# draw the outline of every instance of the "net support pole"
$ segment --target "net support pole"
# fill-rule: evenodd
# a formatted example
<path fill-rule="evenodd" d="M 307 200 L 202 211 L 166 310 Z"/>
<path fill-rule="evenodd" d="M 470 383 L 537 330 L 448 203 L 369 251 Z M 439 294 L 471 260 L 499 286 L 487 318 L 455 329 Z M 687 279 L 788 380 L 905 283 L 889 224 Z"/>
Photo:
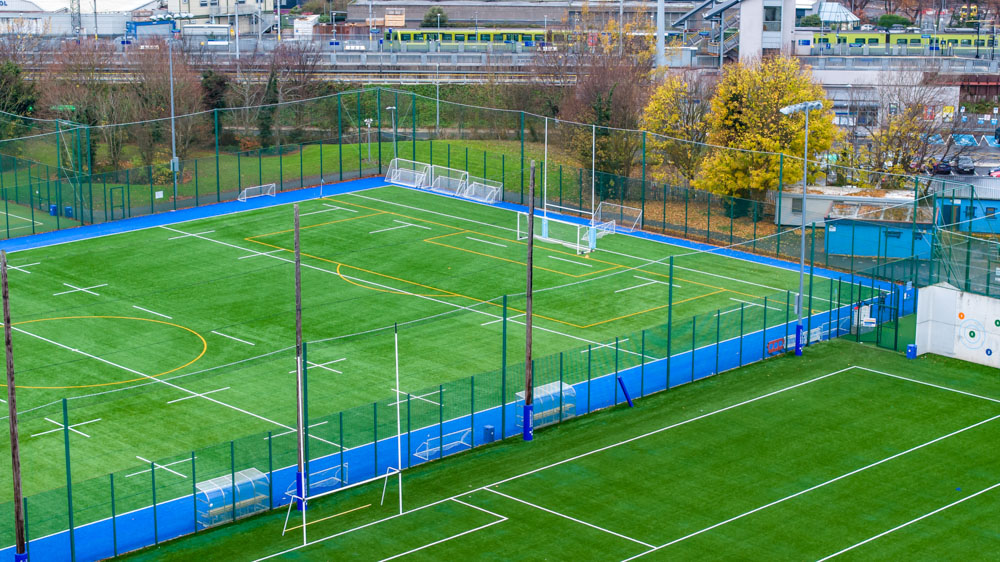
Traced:
<path fill-rule="evenodd" d="M 395 402 L 396 402 L 397 450 L 398 501 L 399 514 L 403 514 L 402 474 L 401 432 L 401 423 L 400 404 L 401 400 L 399 394 L 401 392 L 399 362 L 398 325 L 394 323 L 394 351 L 395 379 L 397 394 Z M 409 408 L 409 396 L 407 396 L 407 403 Z M 377 441 L 375 445 L 377 448 Z"/>
<path fill-rule="evenodd" d="M 525 350 L 526 354 L 525 363 L 525 394 L 523 412 L 523 441 L 531 441 L 533 437 L 533 383 L 532 338 L 532 308 L 533 292 L 532 288 L 533 276 L 533 240 L 535 188 L 535 163 L 533 159 L 530 166 L 529 189 L 526 276 L 526 313 L 525 317 L 526 335 Z"/>
<path fill-rule="evenodd" d="M 296 507 L 303 512 L 306 510 L 304 478 L 305 472 L 305 444 L 303 374 L 302 308 L 301 289 L 300 217 L 298 204 L 294 204 L 294 274 L 296 357 L 296 382 L 297 446 L 298 453 L 297 458 L 296 489 L 297 498 Z M 305 540 L 305 524 L 303 524 L 304 542 Z"/>
<path fill-rule="evenodd" d="M 14 558 L 15 562 L 22 562 L 27 560 L 27 550 L 25 526 L 25 517 L 22 498 L 20 457 L 18 423 L 16 405 L 16 395 L 12 342 L 12 334 L 7 273 L 7 258 L 6 251 L 0 250 L 0 290 L 2 290 L 2 300 L 6 366 L 7 399 L 13 483 L 13 498 L 15 522 L 15 551 Z"/>

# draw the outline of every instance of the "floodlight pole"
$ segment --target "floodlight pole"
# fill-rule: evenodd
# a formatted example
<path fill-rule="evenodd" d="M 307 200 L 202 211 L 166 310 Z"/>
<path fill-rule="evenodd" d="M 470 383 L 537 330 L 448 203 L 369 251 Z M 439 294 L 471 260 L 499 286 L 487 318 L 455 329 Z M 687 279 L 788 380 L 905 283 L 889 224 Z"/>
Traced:
<path fill-rule="evenodd" d="M 303 359 L 302 314 L 301 281 L 300 224 L 299 206 L 295 203 L 294 208 L 294 271 L 295 293 L 295 325 L 296 347 L 296 404 L 298 447 L 297 469 L 296 480 L 297 506 L 302 511 L 306 511 L 305 470 L 305 423 L 304 419 L 305 411 L 303 384 L 304 365 Z"/>
<path fill-rule="evenodd" d="M 175 112 L 172 46 L 173 41 L 172 38 L 167 40 L 168 46 L 168 51 L 170 82 L 170 102 L 171 144 L 172 155 L 170 168 L 171 168 L 173 180 L 173 201 L 174 207 L 176 210 L 178 193 L 178 174 L 179 162 L 177 157 L 176 146 Z"/>
<path fill-rule="evenodd" d="M 801 221 L 800 254 L 799 286 L 796 299 L 797 321 L 795 336 L 795 356 L 802 356 L 804 326 L 803 321 L 803 292 L 804 288 L 806 233 L 807 197 L 808 149 L 809 121 L 809 111 L 823 108 L 821 101 L 808 101 L 781 108 L 780 112 L 786 115 L 801 112 L 805 114 L 802 192 Z"/>
<path fill-rule="evenodd" d="M 7 273 L 7 257 L 5 251 L 0 250 L 0 286 L 2 286 L 2 301 L 6 362 L 6 377 L 9 430 L 14 494 L 13 498 L 14 506 L 16 547 L 14 558 L 15 562 L 23 562 L 27 560 L 25 521 L 21 483 L 21 474 L 18 427 L 16 404 L 16 393 L 12 345 L 12 334 Z"/>
<path fill-rule="evenodd" d="M 525 349 L 526 353 L 525 366 L 525 383 L 523 415 L 523 441 L 529 441 L 533 440 L 533 375 L 532 338 L 533 256 L 535 193 L 535 162 L 533 159 L 530 166 L 529 185 L 529 195 L 527 237 L 526 306 L 525 313 L 526 338 Z"/>

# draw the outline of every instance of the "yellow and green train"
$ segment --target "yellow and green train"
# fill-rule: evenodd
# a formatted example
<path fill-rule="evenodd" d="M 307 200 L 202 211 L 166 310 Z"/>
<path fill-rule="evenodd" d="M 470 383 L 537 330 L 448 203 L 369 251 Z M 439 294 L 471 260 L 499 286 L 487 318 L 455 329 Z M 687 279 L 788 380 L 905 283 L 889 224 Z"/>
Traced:
<path fill-rule="evenodd" d="M 977 35 L 974 31 L 968 32 L 923 33 L 917 32 L 896 33 L 880 32 L 814 32 L 813 41 L 816 46 L 837 44 L 878 46 L 939 47 L 965 47 L 969 48 L 982 47 L 988 48 L 997 46 L 997 37 L 989 29 Z"/>

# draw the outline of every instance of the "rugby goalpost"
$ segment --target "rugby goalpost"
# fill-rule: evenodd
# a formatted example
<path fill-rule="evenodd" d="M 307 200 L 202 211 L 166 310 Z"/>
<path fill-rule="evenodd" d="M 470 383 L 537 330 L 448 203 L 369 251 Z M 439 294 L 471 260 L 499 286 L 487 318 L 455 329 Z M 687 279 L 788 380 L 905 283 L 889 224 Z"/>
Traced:
<path fill-rule="evenodd" d="M 275 183 L 261 185 L 244 188 L 238 195 L 237 200 L 240 202 L 245 202 L 249 199 L 264 196 L 274 197 L 277 191 Z"/>

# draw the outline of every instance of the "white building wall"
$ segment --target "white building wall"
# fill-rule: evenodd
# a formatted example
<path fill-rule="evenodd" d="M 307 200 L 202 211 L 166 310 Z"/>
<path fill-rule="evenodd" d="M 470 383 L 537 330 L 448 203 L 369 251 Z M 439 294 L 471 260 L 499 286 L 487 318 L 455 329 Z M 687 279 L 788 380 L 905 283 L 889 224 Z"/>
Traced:
<path fill-rule="evenodd" d="M 739 54 L 741 62 L 747 62 L 759 59 L 762 53 L 763 23 L 763 0 L 745 0 L 739 4 L 740 14 L 740 25 Z"/>

